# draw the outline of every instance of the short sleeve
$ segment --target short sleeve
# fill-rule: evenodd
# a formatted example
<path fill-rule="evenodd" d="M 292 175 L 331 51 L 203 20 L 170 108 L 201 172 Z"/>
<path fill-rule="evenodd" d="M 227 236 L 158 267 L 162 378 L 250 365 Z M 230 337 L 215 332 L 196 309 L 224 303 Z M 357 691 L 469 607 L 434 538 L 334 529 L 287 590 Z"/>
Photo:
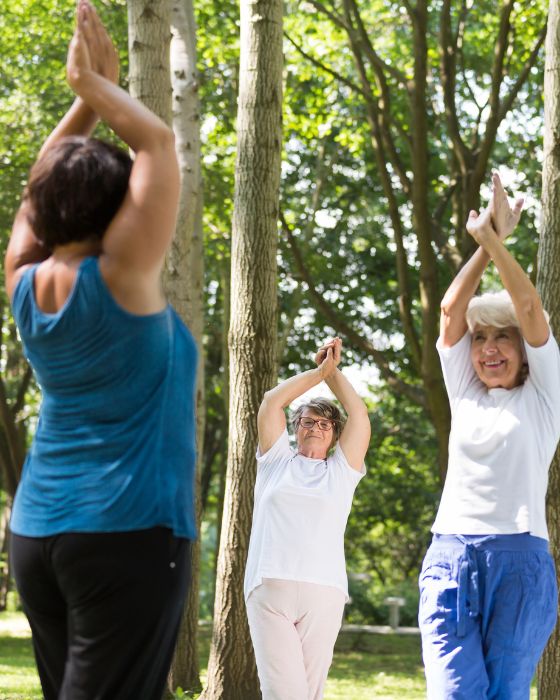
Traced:
<path fill-rule="evenodd" d="M 524 341 L 524 345 L 529 369 L 528 381 L 535 386 L 538 393 L 544 400 L 552 415 L 556 425 L 560 425 L 560 348 L 551 330 L 546 344 L 536 348 Z"/>
<path fill-rule="evenodd" d="M 337 444 L 333 453 L 328 459 L 329 467 L 334 469 L 339 477 L 347 486 L 352 494 L 357 485 L 366 473 L 366 468 L 364 463 L 359 471 L 350 466 L 339 443 Z"/>
<path fill-rule="evenodd" d="M 276 475 L 286 464 L 293 455 L 293 451 L 290 445 L 289 438 L 287 430 L 284 430 L 275 443 L 262 455 L 258 447 L 256 456 L 257 462 L 257 471 L 254 495 L 256 503 L 260 499 L 264 490 L 270 482 L 276 479 Z"/>
<path fill-rule="evenodd" d="M 463 396 L 470 385 L 478 379 L 472 364 L 470 355 L 471 341 L 471 334 L 467 331 L 463 337 L 454 345 L 450 347 L 442 347 L 441 338 L 438 339 L 436 347 L 440 357 L 444 380 L 451 407 L 453 408 L 454 400 Z"/>
<path fill-rule="evenodd" d="M 292 456 L 292 449 L 290 445 L 287 429 L 285 429 L 274 444 L 263 454 L 260 452 L 260 448 L 258 446 L 256 455 L 258 472 L 288 458 Z"/>

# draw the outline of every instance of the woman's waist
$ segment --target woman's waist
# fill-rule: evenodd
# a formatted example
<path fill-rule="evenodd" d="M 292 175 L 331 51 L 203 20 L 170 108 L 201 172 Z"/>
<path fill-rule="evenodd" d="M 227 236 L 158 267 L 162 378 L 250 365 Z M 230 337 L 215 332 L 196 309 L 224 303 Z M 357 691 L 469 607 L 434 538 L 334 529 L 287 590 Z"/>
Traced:
<path fill-rule="evenodd" d="M 442 534 L 435 532 L 429 549 L 433 551 L 439 549 L 447 551 L 455 549 L 464 550 L 466 546 L 481 550 L 492 551 L 516 551 L 520 552 L 527 551 L 549 551 L 549 544 L 546 539 L 533 535 L 528 532 L 507 534 L 474 534 L 470 535 L 456 534 Z"/>

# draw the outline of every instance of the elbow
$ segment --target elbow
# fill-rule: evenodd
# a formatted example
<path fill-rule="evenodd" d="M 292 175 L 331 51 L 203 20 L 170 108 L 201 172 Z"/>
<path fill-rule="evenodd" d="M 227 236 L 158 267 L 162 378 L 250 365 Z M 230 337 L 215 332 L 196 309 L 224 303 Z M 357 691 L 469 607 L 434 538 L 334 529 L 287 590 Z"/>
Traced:
<path fill-rule="evenodd" d="M 165 124 L 163 121 L 153 131 L 152 135 L 153 139 L 153 147 L 166 151 L 171 151 L 175 154 L 175 135 L 173 129 Z"/>
<path fill-rule="evenodd" d="M 518 317 L 533 318 L 537 315 L 543 313 L 542 305 L 538 295 L 536 292 L 533 294 L 528 294 L 521 299 L 519 299 L 515 305 Z"/>
<path fill-rule="evenodd" d="M 452 314 L 453 304 L 453 299 L 449 292 L 445 294 L 440 303 L 440 311 L 442 316 L 448 317 Z"/>

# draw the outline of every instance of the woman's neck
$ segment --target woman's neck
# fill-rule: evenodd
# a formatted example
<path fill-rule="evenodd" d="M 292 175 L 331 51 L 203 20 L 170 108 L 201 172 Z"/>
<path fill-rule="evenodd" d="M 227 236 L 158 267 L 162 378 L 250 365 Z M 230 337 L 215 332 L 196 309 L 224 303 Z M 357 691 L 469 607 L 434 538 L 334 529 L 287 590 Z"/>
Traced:
<path fill-rule="evenodd" d="M 327 455 L 325 451 L 320 449 L 315 449 L 311 447 L 298 447 L 298 454 L 299 454 L 307 458 L 314 459 L 322 459 L 322 460 L 326 459 Z"/>
<path fill-rule="evenodd" d="M 92 255 L 98 255 L 101 251 L 101 242 L 96 239 L 86 239 L 88 240 L 70 242 L 62 245 L 55 246 L 52 253 L 51 258 L 59 262 L 64 262 L 69 263 L 75 260 L 83 258 Z"/>

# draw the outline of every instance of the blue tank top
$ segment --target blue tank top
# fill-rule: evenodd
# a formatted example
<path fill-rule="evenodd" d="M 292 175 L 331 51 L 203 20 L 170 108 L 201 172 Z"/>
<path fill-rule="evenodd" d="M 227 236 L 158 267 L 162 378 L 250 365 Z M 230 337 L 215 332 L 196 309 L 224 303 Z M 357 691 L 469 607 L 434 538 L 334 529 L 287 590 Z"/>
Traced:
<path fill-rule="evenodd" d="M 43 313 L 37 306 L 34 294 L 35 265 L 23 274 L 15 290 L 12 307 L 24 348 L 42 392 L 42 403 L 35 436 L 25 462 L 12 513 L 11 528 L 15 534 L 35 537 L 48 536 L 65 532 L 118 532 L 162 526 L 171 528 L 177 537 L 196 537 L 194 512 L 196 347 L 194 339 L 171 306 L 158 313 L 145 316 L 133 315 L 118 306 L 100 274 L 97 257 L 88 257 L 80 264 L 72 292 L 58 313 Z"/>

